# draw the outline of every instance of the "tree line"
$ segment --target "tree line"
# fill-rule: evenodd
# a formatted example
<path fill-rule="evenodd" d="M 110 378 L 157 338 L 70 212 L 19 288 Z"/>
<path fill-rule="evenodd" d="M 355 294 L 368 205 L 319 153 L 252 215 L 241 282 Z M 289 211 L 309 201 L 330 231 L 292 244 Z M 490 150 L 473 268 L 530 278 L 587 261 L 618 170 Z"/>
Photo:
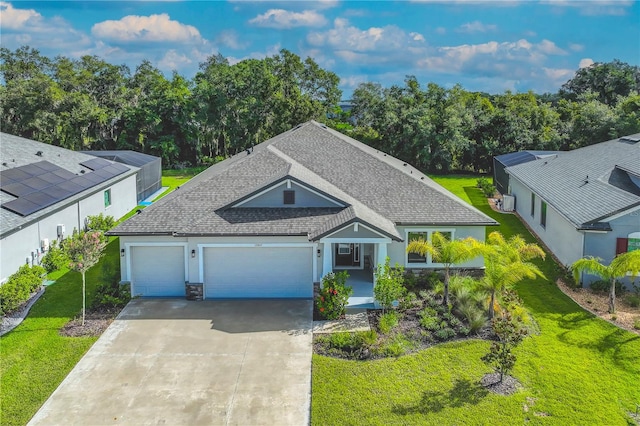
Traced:
<path fill-rule="evenodd" d="M 600 63 L 581 69 L 556 94 L 514 93 L 492 94 L 466 91 L 459 85 L 448 89 L 430 82 L 424 88 L 415 77 L 408 76 L 403 84 L 386 88 L 376 83 L 362 83 L 353 93 L 352 110 L 346 113 L 339 108 L 341 93 L 338 75 L 322 68 L 311 58 L 303 59 L 286 49 L 263 59 L 250 59 L 231 64 L 221 55 L 212 56 L 202 63 L 194 79 L 188 79 L 175 72 L 169 77 L 145 60 L 132 73 L 128 66 L 111 64 L 96 56 L 47 58 L 27 45 L 13 51 L 0 48 L 0 120 L 4 132 L 75 150 L 129 149 L 160 156 L 165 167 L 207 165 L 236 153 L 311 119 L 321 121 L 355 138 L 404 160 L 425 171 L 444 172 L 455 170 L 489 171 L 493 156 L 512 151 L 571 149 L 640 131 L 640 68 L 618 61 Z"/>

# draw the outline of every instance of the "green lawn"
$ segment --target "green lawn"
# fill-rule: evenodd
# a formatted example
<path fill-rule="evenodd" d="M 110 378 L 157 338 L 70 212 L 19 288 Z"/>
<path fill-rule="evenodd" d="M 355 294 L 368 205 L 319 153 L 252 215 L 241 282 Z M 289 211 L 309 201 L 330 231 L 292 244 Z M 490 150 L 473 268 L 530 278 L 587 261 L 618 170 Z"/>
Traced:
<path fill-rule="evenodd" d="M 56 283 L 48 287 L 43 295 L 33 306 L 28 316 L 17 328 L 0 338 L 1 357 L 0 362 L 0 425 L 25 425 L 44 402 L 97 339 L 93 337 L 81 338 L 61 337 L 57 331 L 70 320 L 80 313 L 82 305 L 81 274 L 76 272 L 56 273 Z M 87 301 L 91 301 L 94 290 L 101 281 L 102 265 L 107 262 L 119 263 L 119 248 L 117 237 L 109 243 L 99 264 L 87 272 Z"/>
<path fill-rule="evenodd" d="M 490 369 L 479 360 L 489 346 L 487 342 L 475 340 L 445 344 L 404 357 L 372 361 L 347 361 L 313 355 L 312 425 L 458 424 L 463 425 L 513 424 L 594 425 L 628 425 L 628 412 L 634 412 L 640 400 L 640 336 L 620 329 L 587 313 L 567 297 L 553 283 L 560 271 L 551 258 L 537 263 L 549 279 L 524 282 L 516 289 L 540 326 L 541 334 L 528 338 L 516 351 L 519 358 L 513 373 L 525 387 L 509 397 L 498 396 L 487 392 L 476 383 Z M 531 241 L 535 240 L 516 217 L 492 211 L 475 185 L 475 177 L 447 176 L 433 179 L 500 222 L 501 226 L 487 231 L 499 230 L 506 235 L 520 234 Z"/>
<path fill-rule="evenodd" d="M 72 338 L 59 336 L 58 330 L 79 313 L 82 305 L 81 276 L 78 272 L 57 271 L 49 274 L 48 279 L 56 281 L 33 306 L 27 318 L 14 330 L 0 338 L 0 425 L 25 425 L 96 340 L 98 338 Z M 113 238 L 99 264 L 87 272 L 87 303 L 92 300 L 94 290 L 101 281 L 103 263 L 111 262 L 115 265 L 119 265 L 119 244 L 117 238 Z M 159 198 L 167 194 L 193 177 L 197 170 L 188 170 L 178 173 L 171 171 L 163 172 L 163 186 L 169 187 Z M 123 220 L 133 215 L 137 209 L 145 206 L 138 206 L 120 220 Z"/>

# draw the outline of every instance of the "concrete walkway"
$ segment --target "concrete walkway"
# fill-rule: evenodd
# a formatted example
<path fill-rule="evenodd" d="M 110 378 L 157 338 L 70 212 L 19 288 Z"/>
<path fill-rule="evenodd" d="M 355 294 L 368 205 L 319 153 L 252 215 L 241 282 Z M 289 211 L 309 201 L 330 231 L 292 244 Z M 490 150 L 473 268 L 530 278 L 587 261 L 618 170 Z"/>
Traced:
<path fill-rule="evenodd" d="M 310 407 L 312 338 L 312 302 L 307 300 L 213 301 L 195 302 L 167 299 L 136 299 L 131 302 L 70 373 L 28 424 L 37 425 L 309 425 Z"/>
<path fill-rule="evenodd" d="M 367 309 L 347 308 L 344 319 L 335 320 L 313 321 L 313 333 L 322 334 L 342 332 L 347 332 L 370 331 L 370 326 L 368 316 Z"/>

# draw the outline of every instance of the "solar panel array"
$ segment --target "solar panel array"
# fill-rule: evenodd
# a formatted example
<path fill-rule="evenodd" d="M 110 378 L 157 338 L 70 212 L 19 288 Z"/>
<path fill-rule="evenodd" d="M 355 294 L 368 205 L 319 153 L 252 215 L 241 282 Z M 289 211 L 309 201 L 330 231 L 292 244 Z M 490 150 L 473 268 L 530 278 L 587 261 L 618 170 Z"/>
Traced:
<path fill-rule="evenodd" d="M 116 163 L 112 163 L 103 159 L 95 158 L 84 162 L 80 164 L 92 170 L 92 172 L 77 175 L 47 161 L 40 162 L 0 171 L 0 190 L 16 197 L 16 199 L 3 203 L 1 207 L 23 216 L 27 216 L 61 201 L 96 185 L 106 181 L 129 170 L 126 166 Z"/>

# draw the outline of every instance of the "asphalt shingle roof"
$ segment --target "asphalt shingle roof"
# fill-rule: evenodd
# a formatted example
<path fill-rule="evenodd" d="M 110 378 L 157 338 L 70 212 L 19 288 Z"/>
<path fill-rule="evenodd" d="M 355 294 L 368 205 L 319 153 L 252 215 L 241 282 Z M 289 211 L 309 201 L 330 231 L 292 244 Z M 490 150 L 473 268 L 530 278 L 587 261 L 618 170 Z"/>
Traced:
<path fill-rule="evenodd" d="M 559 152 L 553 156 L 506 168 L 507 172 L 527 186 L 578 228 L 587 228 L 617 213 L 639 204 L 640 200 L 636 187 L 628 176 L 628 170 L 640 178 L 640 143 L 626 140 L 621 138 L 565 152 Z M 640 134 L 630 136 L 637 139 Z"/>
<path fill-rule="evenodd" d="M 315 122 L 310 121 L 256 146 L 250 154 L 244 152 L 211 167 L 175 191 L 112 230 L 112 235 L 141 235 L 156 234 L 179 235 L 307 235 L 313 240 L 356 220 L 361 221 L 394 239 L 403 240 L 395 226 L 403 224 L 436 225 L 494 225 L 495 221 L 453 195 L 411 166 Z M 344 203 L 345 207 L 316 209 L 274 208 L 251 209 L 233 206 L 234 202 L 273 184 L 285 177 L 294 178 Z"/>
<path fill-rule="evenodd" d="M 0 133 L 0 172 L 44 161 L 51 163 L 74 174 L 90 173 L 91 169 L 81 165 L 82 162 L 95 159 L 97 157 L 59 147 L 4 133 Z M 117 182 L 137 172 L 138 168 L 127 166 L 130 170 L 52 205 L 26 216 L 22 216 L 6 209 L 0 207 L 0 235 L 4 236 L 26 225 L 37 221 L 64 207 L 112 185 Z M 13 195 L 0 191 L 0 204 L 17 199 Z"/>

